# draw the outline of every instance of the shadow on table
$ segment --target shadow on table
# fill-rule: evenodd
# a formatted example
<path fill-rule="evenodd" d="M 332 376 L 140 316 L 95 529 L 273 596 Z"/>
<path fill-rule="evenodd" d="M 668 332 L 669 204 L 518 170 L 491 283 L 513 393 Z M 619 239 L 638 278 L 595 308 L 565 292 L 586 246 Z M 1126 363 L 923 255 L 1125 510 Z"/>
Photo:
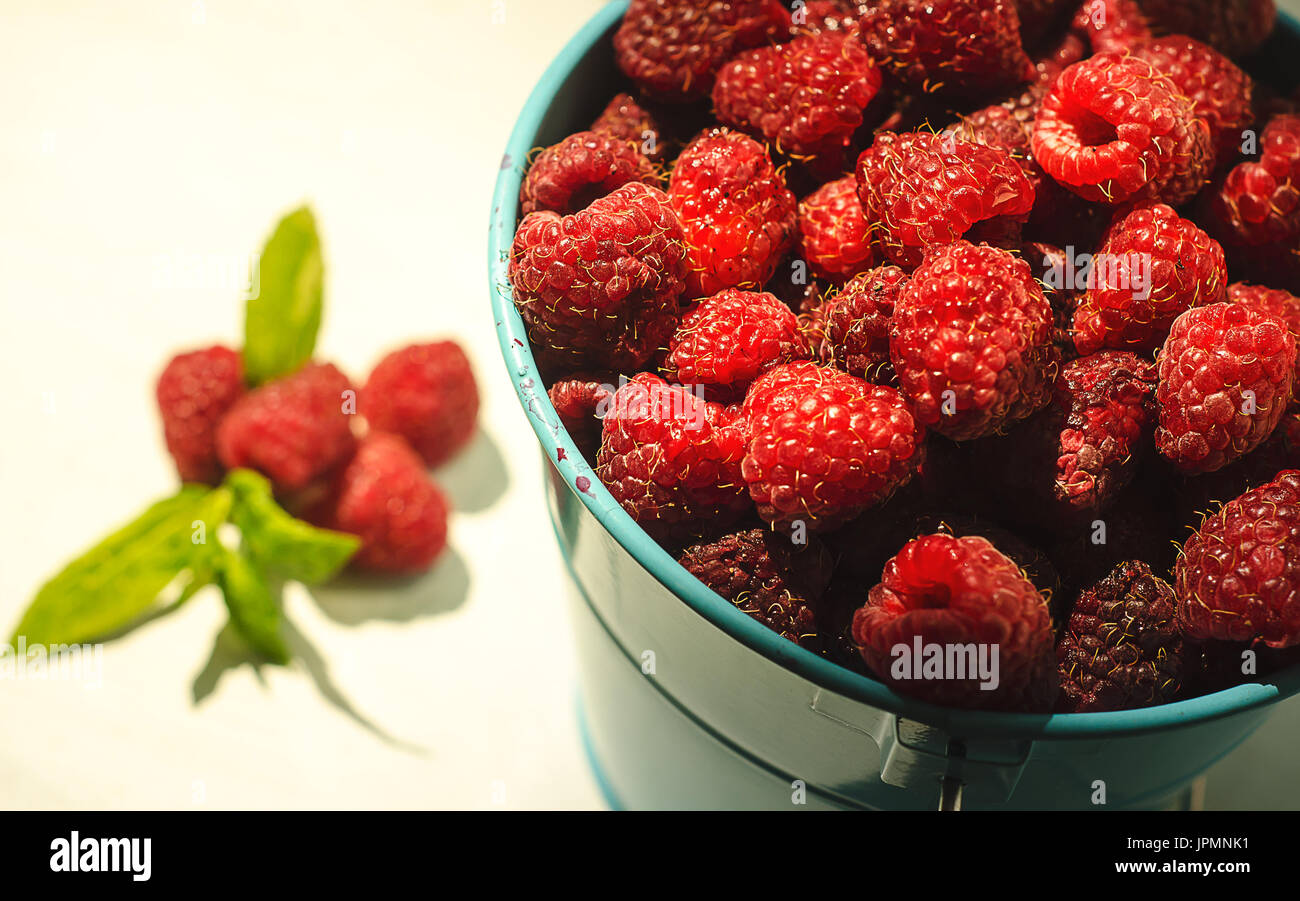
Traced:
<path fill-rule="evenodd" d="M 455 611 L 468 597 L 469 575 L 464 559 L 454 548 L 449 546 L 431 573 L 413 577 L 392 577 L 346 572 L 325 585 L 317 586 L 310 591 L 322 612 L 336 623 L 353 627 L 369 621 L 409 622 L 419 618 L 436 616 Z"/>
<path fill-rule="evenodd" d="M 509 477 L 501 452 L 492 437 L 480 427 L 467 446 L 448 462 L 434 472 L 434 477 L 445 493 L 454 511 L 476 513 L 487 509 L 502 497 L 508 487 Z"/>

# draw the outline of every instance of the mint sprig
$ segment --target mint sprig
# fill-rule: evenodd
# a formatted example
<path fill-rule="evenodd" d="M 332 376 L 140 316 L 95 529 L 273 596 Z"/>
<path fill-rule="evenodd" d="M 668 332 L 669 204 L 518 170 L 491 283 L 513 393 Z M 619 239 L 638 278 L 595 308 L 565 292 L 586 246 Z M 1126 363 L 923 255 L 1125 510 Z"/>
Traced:
<path fill-rule="evenodd" d="M 247 469 L 233 470 L 227 477 L 225 484 L 234 493 L 235 501 L 231 519 L 240 528 L 245 552 L 264 572 L 312 585 L 327 581 L 337 574 L 359 548 L 360 540 L 354 535 L 316 528 L 289 515 L 275 502 L 270 482 L 260 474 Z"/>
<path fill-rule="evenodd" d="M 217 581 L 221 588 L 231 622 L 237 632 L 253 650 L 275 663 L 283 665 L 288 663 L 290 655 L 281 632 L 282 617 L 280 607 L 263 572 L 242 552 L 222 547 L 217 568 Z"/>
<path fill-rule="evenodd" d="M 258 270 L 258 294 L 246 303 L 243 362 L 246 379 L 255 386 L 294 372 L 311 358 L 322 318 L 324 267 L 320 241 L 314 217 L 310 209 L 302 207 L 285 216 L 277 225 L 261 254 Z"/>

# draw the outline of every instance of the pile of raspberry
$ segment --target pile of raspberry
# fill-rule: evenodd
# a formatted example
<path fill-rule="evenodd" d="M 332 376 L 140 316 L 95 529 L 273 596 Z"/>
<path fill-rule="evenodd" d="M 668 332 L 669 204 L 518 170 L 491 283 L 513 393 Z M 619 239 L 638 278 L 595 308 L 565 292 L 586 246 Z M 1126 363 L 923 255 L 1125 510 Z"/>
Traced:
<path fill-rule="evenodd" d="M 356 535 L 362 542 L 351 562 L 357 569 L 409 575 L 428 570 L 446 548 L 449 505 L 446 496 L 427 470 L 443 464 L 464 447 L 474 433 L 479 403 L 478 388 L 468 360 L 458 343 L 446 340 L 408 346 L 388 354 L 374 367 L 364 385 L 356 386 L 335 365 L 313 361 L 288 375 L 257 386 L 247 385 L 240 351 L 220 345 L 179 354 L 166 364 L 155 389 L 167 447 L 184 482 L 217 484 L 228 470 L 248 467 L 270 480 L 279 501 L 290 511 L 316 525 Z"/>
<path fill-rule="evenodd" d="M 587 128 L 536 154 L 526 171 L 508 270 L 514 298 L 559 417 L 605 486 L 643 529 L 736 608 L 804 648 L 931 703 L 978 709 L 1084 713 L 1165 704 L 1256 679 L 1300 660 L 1300 97 L 1254 80 L 1245 62 L 1269 40 L 1276 13 L 1271 0 L 812 0 L 792 6 L 767 0 L 632 0 L 612 45 L 626 84 Z M 902 650 L 992 648 L 999 677 L 900 664 Z"/>

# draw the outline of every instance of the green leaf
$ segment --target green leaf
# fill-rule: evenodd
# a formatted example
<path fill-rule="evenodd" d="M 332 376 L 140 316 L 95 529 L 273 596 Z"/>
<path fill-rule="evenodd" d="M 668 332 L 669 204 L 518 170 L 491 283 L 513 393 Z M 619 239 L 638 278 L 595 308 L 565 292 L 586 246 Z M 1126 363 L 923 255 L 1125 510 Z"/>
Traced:
<path fill-rule="evenodd" d="M 322 316 L 323 294 L 323 259 L 314 217 L 310 209 L 303 207 L 289 214 L 280 221 L 263 249 L 258 270 L 259 293 L 246 304 L 243 360 L 246 377 L 251 384 L 258 385 L 295 371 L 311 358 Z"/>
<path fill-rule="evenodd" d="M 275 502 L 269 480 L 251 470 L 237 469 L 227 476 L 226 483 L 235 498 L 231 518 L 241 531 L 245 553 L 263 570 L 308 584 L 316 584 L 327 581 L 338 573 L 359 548 L 361 542 L 356 536 L 318 528 L 292 517 Z"/>
<path fill-rule="evenodd" d="M 254 563 L 244 554 L 222 547 L 217 574 L 217 580 L 222 590 L 226 605 L 235 629 L 256 652 L 279 664 L 287 664 L 291 656 L 281 634 L 281 612 L 269 585 Z"/>
<path fill-rule="evenodd" d="M 40 589 L 15 630 L 14 639 L 23 634 L 28 644 L 71 644 L 89 641 L 125 628 L 151 608 L 164 588 L 189 568 L 201 569 L 217 543 L 216 530 L 227 518 L 233 496 L 228 490 L 186 485 L 176 495 L 156 503 L 69 564 Z"/>

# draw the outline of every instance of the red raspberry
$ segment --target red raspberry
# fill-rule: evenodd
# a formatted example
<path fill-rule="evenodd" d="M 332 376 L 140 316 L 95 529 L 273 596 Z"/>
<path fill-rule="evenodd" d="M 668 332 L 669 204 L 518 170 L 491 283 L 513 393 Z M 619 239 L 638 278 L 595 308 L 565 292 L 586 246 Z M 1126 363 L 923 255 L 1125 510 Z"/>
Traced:
<path fill-rule="evenodd" d="M 914 539 L 886 564 L 881 583 L 870 589 L 866 605 L 855 613 L 851 632 L 865 661 L 875 675 L 897 690 L 937 705 L 1043 712 L 1050 710 L 1057 692 L 1052 623 L 1047 601 L 1014 563 L 982 536 L 958 538 L 943 533 Z M 894 650 L 901 645 L 912 653 L 917 639 L 921 645 L 937 645 L 946 652 L 958 645 L 974 645 L 996 651 L 996 689 L 982 690 L 977 671 L 959 679 L 956 672 L 940 673 L 940 678 L 914 679 L 912 666 L 922 662 L 898 657 Z"/>
<path fill-rule="evenodd" d="M 632 371 L 645 364 L 674 331 L 686 268 L 686 252 L 681 225 L 662 191 L 633 182 L 592 203 L 586 210 L 564 218 L 549 210 L 525 216 L 515 235 L 509 269 L 515 303 L 544 362 L 572 370 L 587 365 Z"/>
<path fill-rule="evenodd" d="M 667 145 L 664 133 L 656 116 L 629 94 L 621 93 L 614 97 L 590 127 L 590 131 L 600 133 L 636 146 L 647 159 L 657 163 L 665 160 Z"/>
<path fill-rule="evenodd" d="M 1130 49 L 1151 37 L 1150 23 L 1135 0 L 1085 0 L 1074 19 L 1073 29 L 1086 35 L 1094 52 L 1122 51 Z"/>
<path fill-rule="evenodd" d="M 1119 52 L 1101 53 L 1066 69 L 1053 85 L 1038 114 L 1032 144 L 1036 160 L 1050 176 L 1087 200 L 1115 204 L 1159 198 L 1177 206 L 1198 191 L 1212 163 L 1209 126 L 1194 114 L 1192 102 L 1180 94 L 1176 85 L 1148 62 Z"/>
<path fill-rule="evenodd" d="M 890 334 L 894 307 L 909 277 L 902 269 L 892 266 L 883 266 L 854 277 L 837 293 L 827 299 L 821 310 L 823 340 L 820 345 L 820 356 L 823 363 L 873 383 L 891 385 L 897 382 L 890 359 Z"/>
<path fill-rule="evenodd" d="M 882 132 L 857 161 L 858 190 L 868 221 L 880 223 L 882 245 L 892 262 L 909 269 L 919 264 L 926 248 L 953 243 L 980 223 L 1006 218 L 1024 221 L 1034 206 L 1034 191 L 1015 161 L 1006 151 L 924 131 L 901 134 Z"/>
<path fill-rule="evenodd" d="M 855 36 L 830 32 L 797 37 L 787 44 L 757 48 L 741 54 L 722 67 L 712 91 L 716 115 L 725 124 L 744 129 L 772 141 L 781 152 L 796 157 L 813 155 L 838 161 L 863 120 L 863 112 L 879 92 L 883 81 L 880 72 Z"/>
<path fill-rule="evenodd" d="M 548 394 L 562 423 L 587 461 L 594 466 L 601 439 L 601 421 L 611 403 L 618 381 L 618 377 L 610 373 L 574 373 L 550 386 Z"/>
<path fill-rule="evenodd" d="M 291 491 L 305 487 L 312 480 L 328 472 L 350 454 L 356 446 L 347 409 L 352 399 L 350 380 L 331 364 L 310 364 L 297 372 L 249 392 L 233 405 L 217 429 L 217 447 L 220 461 L 226 468 L 251 467 L 269 478 L 278 490 Z"/>
<path fill-rule="evenodd" d="M 872 0 L 805 0 L 802 11 L 795 7 L 792 13 L 791 35 L 818 34 L 829 32 L 847 32 L 855 26 L 859 18 L 871 4 Z"/>
<path fill-rule="evenodd" d="M 1074 315 L 1075 343 L 1080 354 L 1089 354 L 1105 347 L 1152 351 L 1163 343 L 1175 318 L 1192 307 L 1221 302 L 1225 298 L 1228 278 L 1224 252 L 1221 246 L 1192 222 L 1180 217 L 1170 206 L 1150 203 L 1132 210 L 1114 220 L 1095 258 L 1088 289 Z"/>
<path fill-rule="evenodd" d="M 567 215 L 587 208 L 591 202 L 632 181 L 657 186 L 661 179 L 653 165 L 632 143 L 594 131 L 584 131 L 572 135 L 541 152 L 532 163 L 522 183 L 520 195 L 522 210 L 526 214 L 539 210 L 552 210 Z"/>
<path fill-rule="evenodd" d="M 1172 702 L 1180 695 L 1183 679 L 1184 643 L 1176 621 L 1177 603 L 1172 588 L 1142 561 L 1121 562 L 1108 576 L 1080 594 L 1056 651 L 1062 692 L 1055 710 L 1076 713 L 1137 709 Z"/>
<path fill-rule="evenodd" d="M 1132 48 L 1133 55 L 1149 62 L 1174 83 L 1182 94 L 1192 101 L 1195 115 L 1206 120 L 1216 159 L 1229 159 L 1241 143 L 1243 130 L 1249 127 L 1253 120 L 1253 80 L 1224 55 L 1199 41 L 1180 35 L 1146 41 Z"/>
<path fill-rule="evenodd" d="M 1227 55 L 1237 57 L 1249 54 L 1260 46 L 1273 30 L 1277 12 L 1274 0 L 1137 0 L 1144 13 L 1165 32 L 1183 34 L 1208 42 Z"/>
<path fill-rule="evenodd" d="M 373 429 L 403 436 L 430 468 L 447 460 L 469 440 L 474 431 L 479 405 L 479 394 L 471 366 L 460 346 L 453 341 L 439 341 L 406 347 L 388 354 L 375 366 L 358 398 L 358 409 Z"/>
<path fill-rule="evenodd" d="M 1157 449 L 1185 472 L 1211 472 L 1259 447 L 1278 425 L 1291 396 L 1297 343 L 1283 320 L 1244 304 L 1221 303 L 1189 310 L 1176 320 L 1158 359 L 1159 385 L 1157 392 L 1160 425 L 1156 433 Z"/>
<path fill-rule="evenodd" d="M 1273 481 L 1232 500 L 1205 521 L 1186 543 L 1176 566 L 1175 590 L 1179 601 L 1179 621 L 1190 638 L 1235 641 L 1261 641 L 1273 649 L 1300 644 L 1300 471 L 1286 470 Z"/>
<path fill-rule="evenodd" d="M 753 383 L 742 407 L 750 428 L 750 442 L 741 470 L 760 515 L 768 522 L 786 526 L 802 521 L 810 531 L 833 529 L 889 496 L 913 477 L 923 452 L 923 429 L 915 422 L 904 398 L 893 388 L 875 386 L 839 371 L 804 362 L 777 367 Z"/>
<path fill-rule="evenodd" d="M 775 365 L 809 357 L 811 350 L 794 313 L 772 294 L 727 289 L 700 302 L 685 314 L 670 343 L 664 370 L 671 377 L 687 384 L 702 384 L 737 390 L 742 393 L 754 379 Z"/>
<path fill-rule="evenodd" d="M 901 387 L 920 423 L 958 441 L 985 436 L 1028 416 L 1048 403 L 1059 365 L 1059 352 L 1052 343 L 1053 312 L 1027 264 L 1004 250 L 960 241 L 931 251 L 901 293 L 894 310 L 891 337 L 891 359 Z"/>
<path fill-rule="evenodd" d="M 834 566 L 829 553 L 815 536 L 810 536 L 807 544 L 797 545 L 786 536 L 756 528 L 723 536 L 717 540 L 692 546 L 684 551 L 678 561 L 687 571 L 749 616 L 791 641 L 818 652 L 823 647 L 818 612 Z"/>
<path fill-rule="evenodd" d="M 1241 283 L 1236 283 L 1228 286 L 1227 296 L 1228 302 L 1245 304 L 1259 309 L 1284 321 L 1300 349 L 1300 298 L 1286 291 Z M 1298 354 L 1296 378 L 1293 383 L 1293 392 L 1300 390 L 1300 354 Z"/>
<path fill-rule="evenodd" d="M 684 543 L 707 532 L 725 530 L 752 509 L 739 468 L 746 444 L 744 425 L 720 404 L 705 401 L 682 387 L 669 385 L 653 374 L 642 373 L 618 389 L 603 422 L 602 444 L 597 460 L 597 474 L 623 508 L 657 541 Z"/>
<path fill-rule="evenodd" d="M 706 297 L 728 287 L 759 287 L 771 278 L 778 263 L 793 243 L 797 227 L 797 202 L 762 145 L 741 133 L 716 128 L 693 141 L 679 157 L 672 172 L 669 191 L 672 206 L 680 218 L 688 247 L 687 296 Z"/>
<path fill-rule="evenodd" d="M 1232 245 L 1260 246 L 1293 242 L 1300 234 L 1300 115 L 1285 115 L 1274 118 L 1265 129 L 1259 141 L 1260 157 L 1258 161 L 1241 163 L 1231 170 L 1211 201 L 1211 214 L 1222 240 Z"/>
<path fill-rule="evenodd" d="M 360 568 L 393 573 L 419 573 L 428 569 L 446 546 L 448 505 L 441 491 L 425 470 L 423 463 L 400 436 L 373 431 L 360 441 L 356 453 L 337 477 L 322 508 L 312 518 L 323 526 L 359 536 L 363 544 L 351 562 Z"/>
<path fill-rule="evenodd" d="M 790 12 L 777 0 L 632 0 L 613 41 L 618 66 L 648 95 L 664 101 L 685 102 L 708 96 L 717 69 L 739 51 L 765 43 L 770 38 L 789 30 Z"/>
<path fill-rule="evenodd" d="M 1006 89 L 1034 78 L 1034 67 L 1025 52 L 1020 39 L 1020 20 L 1014 0 L 879 0 L 860 18 L 861 37 L 872 57 L 887 71 L 913 88 L 928 93 L 938 92 L 963 97 Z"/>
<path fill-rule="evenodd" d="M 871 228 L 866 219 L 858 194 L 856 177 L 849 175 L 826 184 L 805 198 L 799 205 L 799 225 L 804 253 L 814 274 L 835 283 L 841 283 L 873 267 Z"/>
<path fill-rule="evenodd" d="M 170 360 L 159 377 L 156 388 L 157 401 L 163 425 L 166 444 L 183 482 L 216 483 L 222 475 L 222 468 L 217 456 L 216 435 L 220 420 L 244 392 L 242 362 L 239 352 L 219 345 L 178 355 Z"/>

